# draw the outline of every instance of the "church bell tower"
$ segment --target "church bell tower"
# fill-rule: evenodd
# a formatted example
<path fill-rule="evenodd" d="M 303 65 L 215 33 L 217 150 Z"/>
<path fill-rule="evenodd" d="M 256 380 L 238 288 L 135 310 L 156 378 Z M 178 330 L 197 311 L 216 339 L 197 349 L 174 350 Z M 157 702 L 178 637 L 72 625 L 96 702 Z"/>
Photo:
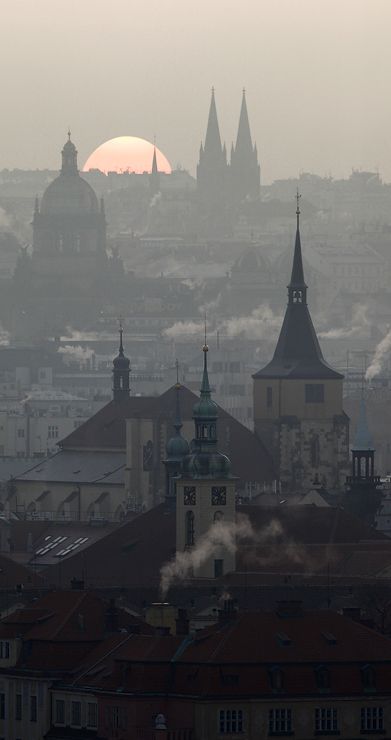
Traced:
<path fill-rule="evenodd" d="M 218 540 L 218 528 L 235 521 L 235 479 L 231 472 L 231 466 L 228 457 L 218 451 L 217 429 L 218 407 L 211 397 L 211 391 L 209 383 L 207 361 L 208 347 L 205 340 L 203 348 L 204 358 L 204 367 L 199 399 L 193 407 L 193 417 L 195 428 L 195 437 L 191 444 L 190 454 L 183 458 L 182 471 L 176 482 L 176 552 L 191 551 L 215 532 Z M 208 558 L 201 561 L 194 569 L 194 576 L 211 578 L 223 576 L 227 572 L 235 571 L 235 553 L 224 545 L 215 543 Z"/>
<path fill-rule="evenodd" d="M 274 355 L 271 361 L 254 375 L 254 422 L 255 430 L 272 455 L 282 489 L 286 493 L 309 489 L 315 480 L 331 490 L 342 490 L 345 480 L 349 455 L 349 420 L 342 408 L 343 376 L 330 367 L 323 356 L 307 305 L 307 286 L 305 282 L 301 249 L 299 196 L 298 192 L 296 213 L 297 225 L 291 278 L 288 288 L 288 304 Z"/>

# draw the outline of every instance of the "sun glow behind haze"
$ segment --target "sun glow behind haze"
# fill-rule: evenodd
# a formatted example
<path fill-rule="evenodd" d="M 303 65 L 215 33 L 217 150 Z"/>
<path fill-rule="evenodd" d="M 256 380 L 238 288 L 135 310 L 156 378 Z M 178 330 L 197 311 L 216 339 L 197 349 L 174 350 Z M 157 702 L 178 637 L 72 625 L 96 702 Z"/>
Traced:
<path fill-rule="evenodd" d="M 106 174 L 109 172 L 116 172 L 120 173 L 127 172 L 141 174 L 146 172 L 150 173 L 152 168 L 154 145 L 146 140 L 138 137 L 130 136 L 121 136 L 109 140 L 104 143 L 95 149 L 93 153 L 89 156 L 83 167 L 84 172 L 94 169 L 98 169 Z M 156 154 L 158 171 L 164 173 L 171 174 L 171 166 L 164 154 L 156 147 Z"/>

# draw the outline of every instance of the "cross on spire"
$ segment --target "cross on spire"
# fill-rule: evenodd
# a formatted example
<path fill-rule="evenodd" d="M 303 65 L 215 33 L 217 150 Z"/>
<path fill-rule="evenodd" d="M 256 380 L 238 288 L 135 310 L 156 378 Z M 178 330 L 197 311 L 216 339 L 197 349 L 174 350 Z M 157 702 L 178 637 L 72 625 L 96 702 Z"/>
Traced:
<path fill-rule="evenodd" d="M 300 200 L 302 196 L 301 195 L 299 191 L 299 189 L 297 186 L 296 197 L 295 195 L 296 200 L 297 208 L 296 206 L 297 225 L 297 229 L 299 229 L 299 225 L 300 209 Z"/>
<path fill-rule="evenodd" d="M 123 327 L 122 318 L 120 315 L 119 320 L 119 327 L 118 332 L 119 330 L 120 339 L 119 354 L 122 355 L 124 354 L 123 345 Z"/>

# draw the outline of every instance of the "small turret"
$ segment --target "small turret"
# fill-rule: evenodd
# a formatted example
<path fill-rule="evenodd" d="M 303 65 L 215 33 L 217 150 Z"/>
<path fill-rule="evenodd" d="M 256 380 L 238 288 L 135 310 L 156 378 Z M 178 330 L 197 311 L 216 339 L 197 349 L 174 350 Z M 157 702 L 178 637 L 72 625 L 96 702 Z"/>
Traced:
<path fill-rule="evenodd" d="M 185 476 L 220 478 L 230 477 L 230 461 L 227 456 L 219 452 L 217 448 L 217 429 L 218 407 L 211 397 L 211 391 L 209 382 L 207 360 L 208 346 L 206 340 L 206 330 L 205 333 L 205 340 L 203 348 L 204 364 L 199 400 L 193 406 L 193 418 L 195 426 L 195 438 L 192 443 L 192 453 L 184 459 L 183 468 Z"/>
<path fill-rule="evenodd" d="M 120 338 L 119 350 L 118 354 L 113 361 L 113 399 L 116 401 L 122 401 L 129 397 L 130 391 L 129 379 L 130 371 L 130 360 L 124 355 L 123 340 L 123 331 L 122 322 L 120 322 L 119 330 Z"/>
<path fill-rule="evenodd" d="M 78 175 L 77 157 L 77 151 L 75 146 L 71 140 L 71 133 L 69 129 L 68 134 L 68 139 L 65 144 L 62 150 L 62 161 L 61 174 L 68 175 Z"/>

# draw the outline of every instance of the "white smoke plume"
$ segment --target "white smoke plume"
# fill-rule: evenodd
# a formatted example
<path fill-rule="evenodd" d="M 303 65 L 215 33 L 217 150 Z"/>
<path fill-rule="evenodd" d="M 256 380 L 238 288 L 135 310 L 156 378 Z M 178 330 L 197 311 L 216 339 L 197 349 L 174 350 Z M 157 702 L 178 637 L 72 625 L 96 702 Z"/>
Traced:
<path fill-rule="evenodd" d="M 219 327 L 219 331 L 221 335 L 225 335 L 232 338 L 236 336 L 241 335 L 248 339 L 258 340 L 265 339 L 270 340 L 275 338 L 282 324 L 282 316 L 274 314 L 270 307 L 266 304 L 261 304 L 248 316 L 226 319 Z"/>
<path fill-rule="evenodd" d="M 149 205 L 150 208 L 154 207 L 161 199 L 162 195 L 160 191 L 159 191 L 152 197 L 150 202 Z"/>
<path fill-rule="evenodd" d="M 203 323 L 190 321 L 189 322 L 179 321 L 163 331 L 164 335 L 172 339 L 182 338 L 188 336 L 192 336 L 196 335 L 203 336 L 204 331 L 204 327 Z"/>
<path fill-rule="evenodd" d="M 219 305 L 220 304 L 222 296 L 220 292 L 215 299 L 205 303 L 204 304 L 199 306 L 198 311 L 203 315 L 207 315 L 214 311 Z"/>
<path fill-rule="evenodd" d="M 0 207 L 0 231 L 11 231 L 12 229 L 12 225 L 10 217 L 4 209 L 4 208 Z"/>
<path fill-rule="evenodd" d="M 318 333 L 319 338 L 328 339 L 338 339 L 358 336 L 362 336 L 370 326 L 370 322 L 368 318 L 368 306 L 360 304 L 354 304 L 352 311 L 352 321 L 350 326 L 346 327 L 336 328 L 325 331 L 322 331 Z"/>
<path fill-rule="evenodd" d="M 391 329 L 389 329 L 387 333 L 384 337 L 379 343 L 376 347 L 375 351 L 374 356 L 369 366 L 366 371 L 365 378 L 366 380 L 370 381 L 376 376 L 380 373 L 383 367 L 386 356 L 391 350 Z"/>
<path fill-rule="evenodd" d="M 174 582 L 185 580 L 193 570 L 197 570 L 222 547 L 231 553 L 236 551 L 238 543 L 245 540 L 254 541 L 255 534 L 248 517 L 243 515 L 238 517 L 236 522 L 216 521 L 210 528 L 199 540 L 196 546 L 191 550 L 177 552 L 173 560 L 163 565 L 160 572 L 161 576 L 160 590 L 164 599 L 169 589 Z"/>
<path fill-rule="evenodd" d="M 84 348 L 79 345 L 75 346 L 71 345 L 66 345 L 58 348 L 58 352 L 69 358 L 70 360 L 79 362 L 81 363 L 85 363 L 93 357 L 94 353 L 92 349 L 88 348 Z"/>

